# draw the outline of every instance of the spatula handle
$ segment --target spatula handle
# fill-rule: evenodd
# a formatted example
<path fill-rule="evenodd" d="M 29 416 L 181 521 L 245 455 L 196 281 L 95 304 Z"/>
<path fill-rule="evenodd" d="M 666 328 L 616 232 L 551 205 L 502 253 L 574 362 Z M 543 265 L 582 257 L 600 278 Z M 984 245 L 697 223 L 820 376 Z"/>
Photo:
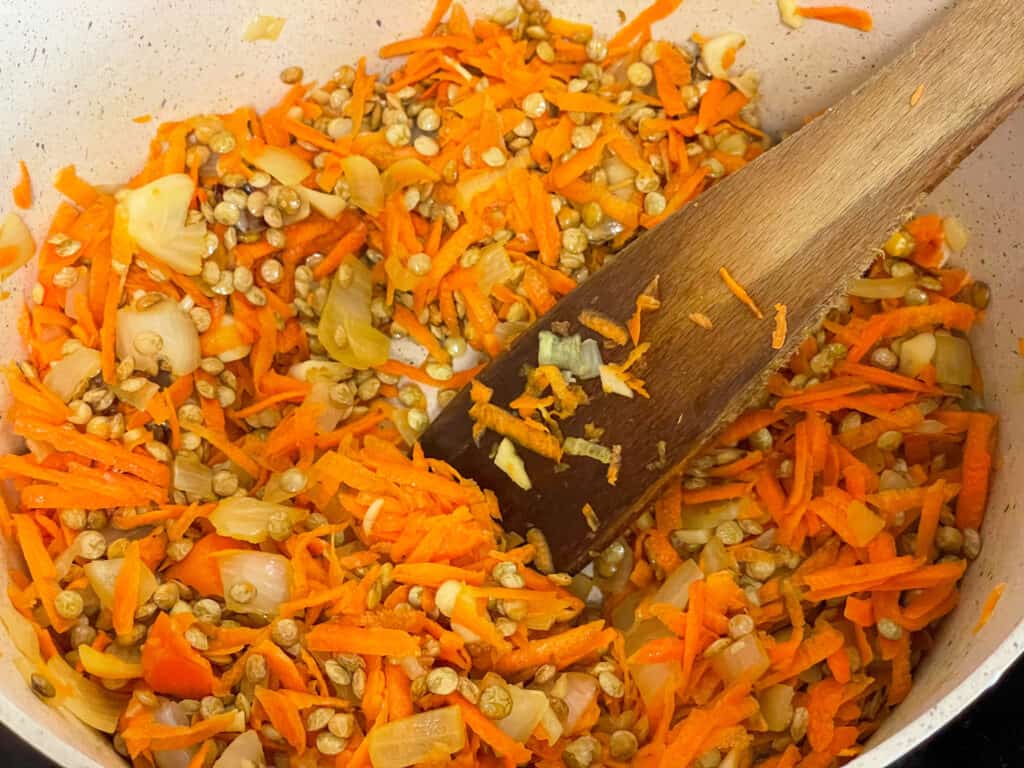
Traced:
<path fill-rule="evenodd" d="M 762 390 L 768 373 L 783 364 L 849 282 L 869 265 L 873 252 L 906 214 L 1018 105 L 1024 88 L 1024 4 L 1018 0 L 962 0 L 890 64 L 829 111 L 624 250 L 613 263 L 579 287 L 530 330 L 505 357 L 482 374 L 482 381 L 495 389 L 495 402 L 506 404 L 522 390 L 521 364 L 536 360 L 537 333 L 555 321 L 575 323 L 582 308 L 597 308 L 616 318 L 630 317 L 635 297 L 654 275 L 660 275 L 663 307 L 644 318 L 644 339 L 652 342 L 645 373 L 652 400 L 599 396 L 563 427 L 566 434 L 581 435 L 586 421 L 607 428 L 603 443 L 623 445 L 623 468 L 617 486 L 606 484 L 603 465 L 587 459 L 571 461 L 572 470 L 556 474 L 550 462 L 526 456 L 534 490 L 526 492 L 513 485 L 470 438 L 466 393 L 461 394 L 430 430 L 425 444 L 469 476 L 499 492 L 506 524 L 522 529 L 534 523 L 545 531 L 558 567 L 571 568 L 586 561 L 589 551 L 602 548 L 659 495 L 668 471 L 677 470 L 727 421 L 739 414 Z M 724 265 L 748 290 L 769 316 L 759 321 L 730 294 L 716 273 Z M 790 333 L 782 350 L 770 349 L 772 306 L 777 303 L 788 306 Z M 590 502 L 603 526 L 592 533 L 580 512 L 583 501 Z M 697 310 L 715 319 L 714 330 L 704 331 L 686 318 Z"/>

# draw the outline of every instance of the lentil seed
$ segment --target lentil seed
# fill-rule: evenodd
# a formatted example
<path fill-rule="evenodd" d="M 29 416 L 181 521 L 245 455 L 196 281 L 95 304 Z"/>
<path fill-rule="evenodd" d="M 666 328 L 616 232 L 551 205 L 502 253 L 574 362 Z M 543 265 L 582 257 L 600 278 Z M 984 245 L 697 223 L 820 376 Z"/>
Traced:
<path fill-rule="evenodd" d="M 447 695 L 455 692 L 458 686 L 459 678 L 458 673 L 452 668 L 443 666 L 432 669 L 426 676 L 426 685 L 428 690 L 432 693 L 438 695 Z"/>
<path fill-rule="evenodd" d="M 481 691 L 478 707 L 485 716 L 492 720 L 499 720 L 511 714 L 513 707 L 513 700 L 507 690 L 501 685 L 492 685 Z"/>

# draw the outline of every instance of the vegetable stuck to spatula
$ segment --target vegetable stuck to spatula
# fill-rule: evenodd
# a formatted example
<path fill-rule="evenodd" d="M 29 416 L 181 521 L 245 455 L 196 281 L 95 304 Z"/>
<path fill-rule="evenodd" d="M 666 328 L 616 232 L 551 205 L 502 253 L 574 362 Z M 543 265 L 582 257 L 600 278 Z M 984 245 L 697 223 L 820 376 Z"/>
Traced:
<path fill-rule="evenodd" d="M 469 388 L 462 391 L 423 436 L 424 449 L 498 494 L 505 526 L 523 532 L 536 527 L 545 534 L 555 569 L 572 570 L 587 562 L 657 498 L 666 482 L 727 423 L 758 397 L 769 374 L 787 360 L 800 340 L 815 328 L 830 305 L 869 265 L 873 252 L 904 216 L 1016 107 L 1024 93 L 1024 7 L 1012 0 L 962 0 L 898 58 L 825 114 L 629 246 L 615 260 L 562 300 L 479 376 L 475 401 Z M 600 339 L 593 312 L 636 333 L 637 299 L 657 277 L 659 308 L 640 314 L 640 335 L 626 348 L 641 349 L 647 397 L 597 393 L 559 423 L 563 435 L 583 436 L 588 423 L 602 427 L 604 446 L 621 446 L 621 468 L 613 485 L 607 465 L 588 456 L 567 455 L 562 440 L 547 432 L 532 435 L 502 421 L 511 402 L 523 392 L 523 366 L 536 367 L 541 334 L 557 329 Z M 507 436 L 516 442 L 528 483 L 517 480 L 492 461 L 495 447 Z M 772 319 L 783 312 L 787 333 Z M 475 435 L 474 424 L 493 427 Z M 736 300 L 745 291 L 750 302 Z"/>

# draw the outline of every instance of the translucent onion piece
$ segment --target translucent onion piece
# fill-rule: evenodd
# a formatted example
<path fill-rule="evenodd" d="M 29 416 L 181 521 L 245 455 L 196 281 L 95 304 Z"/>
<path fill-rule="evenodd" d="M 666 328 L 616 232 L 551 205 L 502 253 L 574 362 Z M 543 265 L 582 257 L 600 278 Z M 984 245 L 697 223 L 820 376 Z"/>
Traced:
<path fill-rule="evenodd" d="M 631 573 L 634 566 L 634 556 L 631 548 L 625 547 L 623 553 L 623 558 L 617 565 L 614 575 L 609 578 L 604 577 L 595 572 L 595 581 L 601 592 L 607 595 L 614 595 L 618 593 L 626 587 Z"/>
<path fill-rule="evenodd" d="M 770 665 L 770 660 L 761 643 L 756 633 L 750 633 L 737 640 L 723 650 L 711 657 L 712 666 L 718 675 L 729 684 L 744 676 L 751 680 L 757 679 Z"/>
<path fill-rule="evenodd" d="M 266 762 L 264 751 L 257 732 L 253 730 L 246 730 L 232 741 L 224 750 L 211 768 L 251 768 L 251 764 L 258 766 L 264 766 Z"/>
<path fill-rule="evenodd" d="M 778 0 L 778 7 L 782 22 L 793 29 L 799 29 L 803 23 L 803 17 L 798 13 L 796 0 Z"/>
<path fill-rule="evenodd" d="M 198 332 L 192 320 L 175 301 L 163 300 L 145 309 L 122 308 L 117 312 L 116 335 L 116 346 L 118 358 L 123 359 L 130 356 L 140 365 L 155 365 L 158 360 L 165 360 L 174 376 L 182 376 L 193 372 L 199 365 L 201 354 Z M 142 333 L 154 333 L 162 339 L 161 350 L 152 357 L 142 356 L 134 345 L 134 340 Z"/>
<path fill-rule="evenodd" d="M 195 189 L 191 178 L 184 174 L 169 174 L 134 190 L 124 190 L 117 196 L 127 215 L 129 234 L 142 249 L 162 260 L 169 266 L 185 275 L 196 275 L 200 273 L 206 246 L 207 227 L 203 221 L 186 226 L 186 219 Z"/>
<path fill-rule="evenodd" d="M 523 461 L 516 451 L 514 444 L 507 438 L 503 438 L 494 457 L 494 463 L 500 469 L 517 485 L 524 490 L 531 490 L 532 484 Z"/>
<path fill-rule="evenodd" d="M 974 379 L 974 362 L 970 342 L 966 339 L 950 335 L 938 334 L 935 337 L 936 347 L 933 361 L 936 369 L 936 378 L 939 384 L 961 386 L 970 386 Z"/>
<path fill-rule="evenodd" d="M 129 392 L 119 385 L 115 385 L 111 387 L 118 399 L 132 406 L 138 410 L 145 410 L 152 399 L 152 397 L 159 393 L 160 389 L 159 385 L 150 380 L 146 380 L 139 389 Z"/>
<path fill-rule="evenodd" d="M 603 162 L 603 168 L 607 176 L 607 187 L 613 190 L 613 194 L 622 199 L 629 200 L 633 192 L 632 186 L 624 183 L 633 179 L 636 175 L 636 171 L 617 156 L 611 155 Z"/>
<path fill-rule="evenodd" d="M 745 38 L 741 33 L 730 32 L 713 37 L 704 44 L 701 51 L 701 60 L 708 72 L 716 79 L 729 79 L 728 70 L 724 62 L 727 51 L 731 50 L 736 51 L 745 44 Z"/>
<path fill-rule="evenodd" d="M 897 299 L 903 297 L 908 289 L 914 287 L 916 279 L 914 275 L 906 277 L 896 278 L 860 278 L 852 280 L 849 285 L 848 291 L 850 295 L 868 299 Z"/>
<path fill-rule="evenodd" d="M 83 645 L 78 648 L 80 661 L 85 671 L 98 677 L 107 679 L 122 680 L 141 678 L 143 674 L 141 663 L 137 660 L 123 659 L 114 653 L 99 651 L 87 645 Z M 117 650 L 118 646 L 113 646 L 113 650 Z"/>
<path fill-rule="evenodd" d="M 292 525 L 304 517 L 304 511 L 296 507 L 273 503 L 247 496 L 237 496 L 221 500 L 209 517 L 218 534 L 242 541 L 257 544 L 264 542 L 269 536 L 269 523 L 271 515 L 276 511 L 282 511 L 289 515 Z"/>
<path fill-rule="evenodd" d="M 742 509 L 742 500 L 730 500 L 723 502 L 713 502 L 704 504 L 684 506 L 681 512 L 680 527 L 687 529 L 707 529 L 714 528 L 724 522 L 735 520 L 739 517 Z"/>
<path fill-rule="evenodd" d="M 546 708 L 542 716 L 540 723 L 547 735 L 545 740 L 552 747 L 561 737 L 564 731 L 564 726 L 549 704 Z"/>
<path fill-rule="evenodd" d="M 30 231 L 19 216 L 13 213 L 8 213 L 0 222 L 0 250 L 10 247 L 16 249 L 16 255 L 10 263 L 0 264 L 0 280 L 4 279 L 20 268 L 30 260 L 35 251 L 35 244 Z"/>
<path fill-rule="evenodd" d="M 172 484 L 175 489 L 202 499 L 214 499 L 212 484 L 213 469 L 204 464 L 193 454 L 183 454 L 179 453 L 174 460 L 172 468 Z"/>
<path fill-rule="evenodd" d="M 281 17 L 277 17 L 265 15 L 259 15 L 248 23 L 245 29 L 242 37 L 243 41 L 250 42 L 258 40 L 263 40 L 276 41 L 283 29 L 286 19 Z"/>
<path fill-rule="evenodd" d="M 306 360 L 291 367 L 288 372 L 289 376 L 300 381 L 314 382 L 317 378 L 323 378 L 336 383 L 350 376 L 353 371 L 349 367 L 331 360 Z"/>
<path fill-rule="evenodd" d="M 99 685 L 75 671 L 61 656 L 55 655 L 47 661 L 46 666 L 50 674 L 60 683 L 68 687 L 72 692 L 60 703 L 82 722 L 105 733 L 111 734 L 116 731 L 118 721 L 125 704 L 124 698 L 109 692 Z"/>
<path fill-rule="evenodd" d="M 217 558 L 228 609 L 240 613 L 247 613 L 270 617 L 277 614 L 279 605 L 289 599 L 291 594 L 292 569 L 290 561 L 285 556 L 258 551 L 228 551 Z M 241 603 L 231 598 L 232 588 L 235 584 L 247 582 L 255 588 L 255 594 L 249 602 Z"/>
<path fill-rule="evenodd" d="M 330 399 L 329 392 L 332 385 L 328 380 L 318 379 L 312 383 L 312 387 L 308 398 L 310 402 L 319 405 L 321 410 L 317 419 L 316 434 L 324 434 L 335 429 L 344 414 Z"/>
<path fill-rule="evenodd" d="M 656 603 L 667 603 L 684 610 L 687 604 L 690 584 L 705 577 L 698 564 L 689 558 L 668 575 L 664 582 L 657 590 L 652 601 Z"/>
<path fill-rule="evenodd" d="M 279 147 L 269 145 L 265 145 L 257 151 L 251 151 L 243 146 L 242 153 L 244 159 L 257 168 L 269 174 L 281 183 L 290 186 L 297 186 L 313 172 L 312 166 L 291 152 Z M 309 191 L 300 186 L 297 191 Z"/>
<path fill-rule="evenodd" d="M 397 160 L 393 163 L 381 174 L 381 178 L 385 195 L 414 184 L 435 182 L 441 179 L 439 174 L 419 159 L 412 157 L 408 157 Z"/>
<path fill-rule="evenodd" d="M 599 367 L 599 373 L 602 389 L 606 393 L 615 394 L 629 398 L 634 398 L 633 390 L 627 385 L 625 381 L 619 373 L 606 364 Z"/>
<path fill-rule="evenodd" d="M 82 392 L 90 379 L 99 373 L 101 368 L 100 353 L 96 350 L 85 347 L 81 347 L 52 364 L 43 381 L 44 385 L 60 397 L 65 402 L 69 402 Z"/>
<path fill-rule="evenodd" d="M 300 186 L 295 188 L 306 203 L 313 209 L 325 217 L 334 220 L 338 219 L 347 207 L 347 202 L 339 196 Z"/>
<path fill-rule="evenodd" d="M 651 590 L 640 590 L 632 592 L 628 595 L 619 603 L 615 607 L 612 612 L 612 623 L 615 628 L 626 633 L 634 624 L 636 620 L 636 610 L 642 600 L 650 594 Z"/>
<path fill-rule="evenodd" d="M 34 664 L 43 664 L 37 635 L 31 623 L 22 615 L 13 609 L 9 603 L 0 604 L 0 621 L 3 625 L 8 637 L 14 646 L 26 659 Z"/>
<path fill-rule="evenodd" d="M 705 574 L 709 575 L 720 571 L 736 569 L 737 565 L 735 558 L 730 553 L 722 541 L 717 536 L 712 536 L 701 552 L 701 567 Z"/>
<path fill-rule="evenodd" d="M 198 747 L 194 746 L 186 749 L 172 750 L 158 750 L 153 752 L 154 762 L 158 768 L 187 768 Z M 154 712 L 153 717 L 156 722 L 164 725 L 177 726 L 188 726 L 189 718 L 179 703 L 165 699 Z"/>
<path fill-rule="evenodd" d="M 64 310 L 66 315 L 74 320 L 81 320 L 77 307 L 79 303 L 76 296 L 88 297 L 89 283 L 89 269 L 83 266 L 79 266 L 74 269 L 78 275 L 73 286 L 65 291 Z"/>
<path fill-rule="evenodd" d="M 334 279 L 318 327 L 318 336 L 333 359 L 351 368 L 362 370 L 381 364 L 387 360 L 390 341 L 386 335 L 372 326 L 370 308 L 372 285 L 370 270 L 359 261 L 351 261 L 352 279 L 350 285 L 344 286 Z M 340 326 L 344 332 L 344 345 L 338 345 L 337 330 Z"/>
<path fill-rule="evenodd" d="M 450 755 L 465 747 L 466 735 L 461 710 L 454 705 L 412 715 L 374 728 L 369 737 L 369 756 L 373 768 L 402 768 L 423 763 L 447 763 Z"/>
<path fill-rule="evenodd" d="M 593 676 L 578 672 L 567 672 L 566 677 L 567 687 L 563 699 L 567 708 L 567 712 L 564 725 L 566 732 L 571 733 L 583 715 L 591 706 L 597 695 L 597 681 Z"/>
<path fill-rule="evenodd" d="M 484 249 L 476 268 L 479 274 L 478 283 L 481 290 L 489 295 L 495 285 L 504 284 L 512 277 L 514 270 L 505 248 L 500 246 L 492 246 Z"/>
<path fill-rule="evenodd" d="M 794 694 L 794 690 L 792 686 L 777 684 L 764 689 L 759 696 L 760 710 L 769 731 L 779 732 L 787 729 L 791 723 L 794 711 L 792 701 Z"/>
<path fill-rule="evenodd" d="M 659 700 L 662 690 L 679 672 L 679 662 L 663 662 L 662 663 L 631 665 L 630 670 L 634 681 L 646 706 L 650 707 L 655 705 Z"/>
<path fill-rule="evenodd" d="M 527 689 L 514 685 L 508 685 L 504 687 L 512 699 L 512 708 L 510 714 L 504 718 L 496 721 L 496 725 L 509 737 L 521 743 L 525 743 L 529 738 L 543 717 L 545 710 L 549 708 L 547 695 L 541 691 Z"/>
<path fill-rule="evenodd" d="M 84 565 L 85 574 L 88 579 L 102 606 L 108 608 L 112 607 L 116 580 L 124 561 L 123 558 L 95 560 Z M 142 563 L 138 595 L 138 604 L 144 604 L 154 592 L 158 583 L 154 575 L 146 565 Z"/>
<path fill-rule="evenodd" d="M 969 239 L 969 232 L 958 218 L 950 216 L 943 219 L 943 231 L 946 244 L 956 253 L 961 252 L 966 246 Z"/>
<path fill-rule="evenodd" d="M 937 345 L 935 334 L 928 332 L 924 332 L 904 341 L 900 348 L 899 359 L 899 372 L 906 376 L 915 377 L 931 362 L 936 352 Z"/>
<path fill-rule="evenodd" d="M 349 188 L 349 194 L 351 202 L 362 210 L 372 215 L 376 215 L 382 210 L 384 202 L 384 188 L 378 168 L 366 157 L 359 155 L 350 155 L 341 161 L 343 174 Z"/>

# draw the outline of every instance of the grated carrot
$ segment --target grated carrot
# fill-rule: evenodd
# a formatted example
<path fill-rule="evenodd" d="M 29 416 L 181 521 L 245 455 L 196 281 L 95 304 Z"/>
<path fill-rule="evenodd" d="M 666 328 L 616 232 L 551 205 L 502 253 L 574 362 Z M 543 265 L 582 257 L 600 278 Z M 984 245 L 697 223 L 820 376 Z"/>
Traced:
<path fill-rule="evenodd" d="M 757 319 L 763 319 L 764 315 L 747 292 L 731 275 L 725 267 L 719 268 L 719 274 L 731 292 L 750 309 Z"/>

